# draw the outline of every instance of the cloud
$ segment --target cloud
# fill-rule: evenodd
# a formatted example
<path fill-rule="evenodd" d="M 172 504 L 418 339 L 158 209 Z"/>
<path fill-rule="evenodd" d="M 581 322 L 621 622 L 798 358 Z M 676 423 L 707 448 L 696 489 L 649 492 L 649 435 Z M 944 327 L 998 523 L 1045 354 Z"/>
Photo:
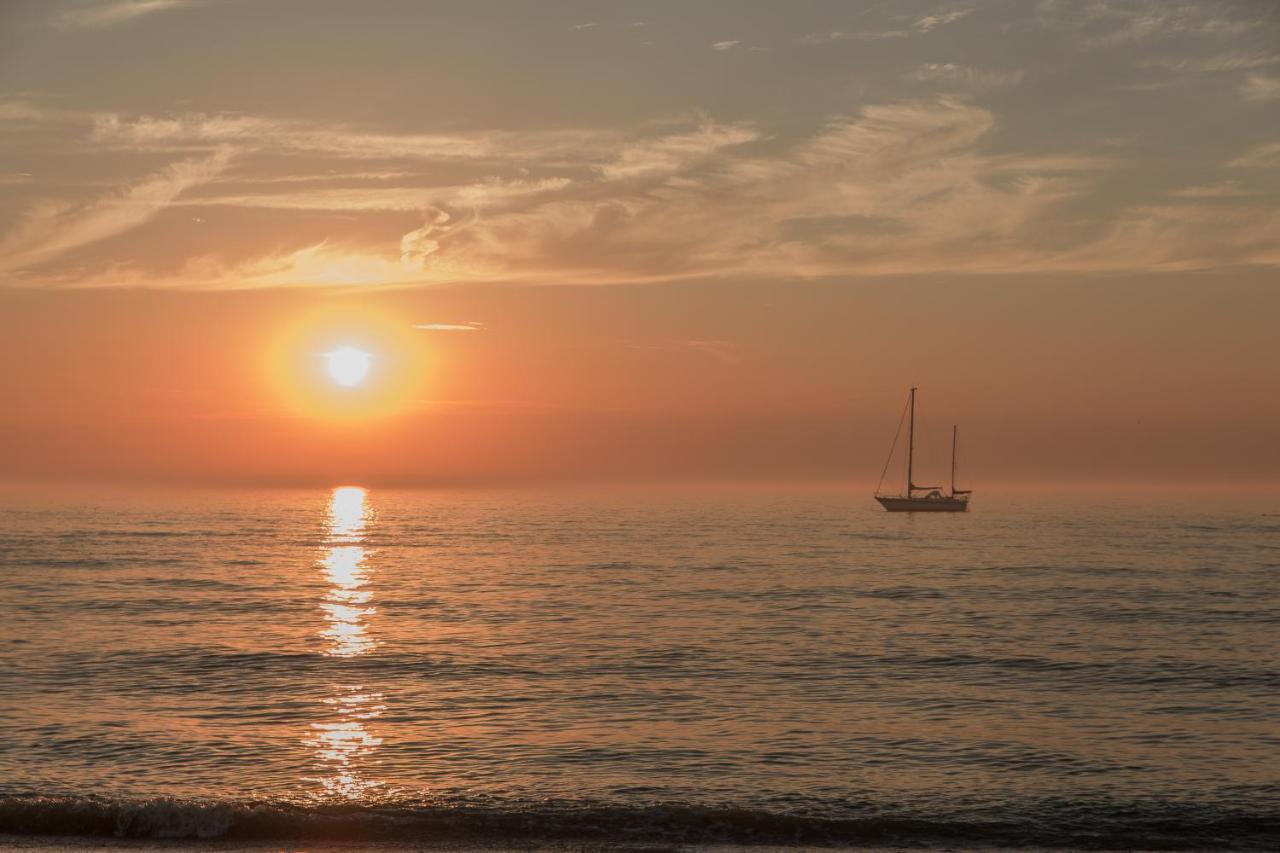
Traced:
<path fill-rule="evenodd" d="M 1102 161 L 1085 158 L 980 157 L 972 150 L 995 124 L 990 112 L 956 102 L 938 101 L 875 106 L 828 122 L 820 131 L 771 157 L 743 156 L 727 146 L 706 161 L 686 160 L 652 173 L 634 191 L 599 197 L 572 195 L 551 198 L 535 206 L 477 219 L 466 232 L 433 239 L 432 251 L 419 257 L 423 274 L 431 279 L 449 274 L 436 266 L 446 262 L 480 276 L 529 275 L 560 281 L 647 280 L 738 274 L 818 275 L 955 269 L 970 265 L 978 269 L 1022 268 L 1037 254 L 1020 245 L 1038 234 L 1033 225 L 1053 206 L 1085 189 L 1076 174 L 1106 167 Z"/>
<path fill-rule="evenodd" d="M 594 28 L 598 26 L 598 22 L 587 22 L 583 23 L 577 24 L 569 26 L 570 31 L 579 31 Z"/>
<path fill-rule="evenodd" d="M 1227 181 L 1217 184 L 1187 187 L 1169 191 L 1169 196 L 1177 198 L 1204 199 L 1238 198 L 1256 196 L 1257 192 L 1245 188 L 1237 181 Z"/>
<path fill-rule="evenodd" d="M 1064 270 L 1095 271 L 1103 270 L 1180 271 L 1209 269 L 1243 263 L 1270 265 L 1280 264 L 1280 214 L 1275 210 L 1260 210 L 1250 205 L 1205 205 L 1193 200 L 1180 203 L 1133 206 L 1122 213 L 1101 238 L 1077 247 L 1054 258 L 1054 267 Z"/>
<path fill-rule="evenodd" d="M 705 354 L 714 360 L 727 365 L 735 365 L 742 362 L 740 350 L 737 344 L 728 341 L 718 340 L 696 340 L 679 341 L 679 345 L 687 349 Z"/>
<path fill-rule="evenodd" d="M 935 82 L 950 83 L 977 90 L 988 90 L 1018 85 L 1022 80 L 1025 73 L 1021 70 L 1005 71 L 980 69 L 953 63 L 928 63 L 919 66 L 907 76 L 911 79 L 922 82 Z"/>
<path fill-rule="evenodd" d="M 1250 74 L 1242 83 L 1240 87 L 1241 96 L 1248 101 L 1268 101 L 1280 98 L 1280 77 L 1270 77 L 1259 74 Z"/>
<path fill-rule="evenodd" d="M 931 15 L 921 18 L 913 24 L 914 29 L 921 32 L 929 32 L 937 28 L 954 22 L 972 13 L 973 9 L 966 9 Z"/>
<path fill-rule="evenodd" d="M 0 125 L 4 125 L 4 131 L 21 130 L 25 131 L 44 130 L 49 132 L 78 134 L 91 123 L 90 117 L 82 111 L 56 107 L 42 102 L 38 98 L 15 96 L 13 97 L 0 97 Z"/>
<path fill-rule="evenodd" d="M 1066 204 L 1087 197 L 1095 188 L 1090 176 L 1115 168 L 1116 162 L 1096 157 L 981 154 L 979 148 L 996 126 L 991 112 L 955 101 L 880 104 L 831 121 L 820 131 L 772 157 L 740 156 L 729 150 L 703 166 L 675 174 L 644 194 L 598 200 L 559 198 L 533 209 L 484 219 L 441 254 L 466 267 L 478 270 L 502 261 L 519 270 L 543 265 L 543 276 L 560 280 L 642 280 L 725 275 L 829 275 L 940 272 L 1081 271 L 1206 268 L 1250 258 L 1260 262 L 1275 256 L 1276 237 L 1258 224 L 1259 216 L 1219 204 L 1212 215 L 1196 207 L 1147 205 L 1123 209 L 1096 237 L 1076 229 L 1046 229 L 1046 224 L 1066 214 Z"/>
<path fill-rule="evenodd" d="M 173 116 L 142 115 L 131 119 L 113 112 L 93 115 L 91 141 L 95 147 L 126 151 L 166 153 L 207 150 L 232 144 L 239 150 L 269 151 L 274 154 L 313 154 L 352 160 L 376 160 L 509 162 L 511 158 L 581 160 L 601 159 L 616 147 L 618 134 L 610 131 L 508 131 L 441 133 L 383 133 L 334 123 L 291 120 L 252 115 L 191 113 Z"/>
<path fill-rule="evenodd" d="M 376 253 L 324 241 L 295 250 L 271 254 L 229 264 L 214 255 L 192 258 L 173 276 L 197 289 L 248 289 L 268 287 L 383 287 L 413 284 L 418 277 L 405 269 L 393 259 Z M 133 284 L 152 281 L 157 277 L 124 268 L 108 273 Z"/>
<path fill-rule="evenodd" d="M 842 41 L 874 41 L 906 38 L 931 32 L 961 19 L 972 13 L 973 9 L 966 9 L 934 14 L 920 18 L 907 28 L 848 31 L 830 31 L 826 33 L 805 35 L 798 40 L 800 44 L 823 44 Z"/>
<path fill-rule="evenodd" d="M 742 43 L 738 40 L 726 40 L 712 43 L 710 46 L 712 50 L 721 52 L 730 50 Z"/>
<path fill-rule="evenodd" d="M 66 28 L 101 28 L 119 25 L 153 13 L 197 6 L 201 0 L 115 0 L 115 2 L 102 3 L 63 11 L 54 18 L 55 25 Z"/>
<path fill-rule="evenodd" d="M 964 94 L 1021 80 L 1021 71 L 980 69 L 956 63 L 929 63 L 904 72 L 952 95 L 888 100 L 824 116 L 807 127 L 721 121 L 698 115 L 618 129 L 436 133 L 374 131 L 364 127 L 231 114 L 81 115 L 73 126 L 64 115 L 49 127 L 69 145 L 80 132 L 83 150 L 129 153 L 116 162 L 165 157 L 175 165 L 121 182 L 124 189 L 107 195 L 83 190 L 87 200 L 39 204 L 3 243 L 10 283 L 244 287 L 305 285 L 384 287 L 475 281 L 595 284 L 741 276 L 831 276 L 910 273 L 1140 270 L 1271 262 L 1278 239 L 1255 224 L 1272 221 L 1271 209 L 1228 183 L 1197 186 L 1174 174 L 1141 196 L 1114 193 L 1109 175 L 1132 166 L 1115 156 L 1103 156 L 1105 136 L 1093 137 L 1085 149 L 1054 141 L 1036 146 Z M 48 263 L 72 248 L 128 231 L 176 205 L 187 209 L 163 227 L 181 229 L 196 214 L 205 255 L 183 259 L 180 239 L 162 261 L 153 249 L 102 260 L 91 277 Z M 1280 164 L 1280 146 L 1272 142 L 1242 151 L 1229 165 L 1235 168 L 1268 168 Z M 56 121 L 22 111 L 22 122 Z"/>
<path fill-rule="evenodd" d="M 184 192 L 209 181 L 225 168 L 230 158 L 230 151 L 222 150 L 208 157 L 177 162 L 131 186 L 83 204 L 45 203 L 30 210 L 16 232 L 0 243 L 0 270 L 14 270 L 45 262 L 69 250 L 121 234 L 146 222 L 171 204 Z"/>
<path fill-rule="evenodd" d="M 253 187 L 243 187 L 239 192 L 220 192 L 217 183 L 206 187 L 204 192 L 191 194 L 179 203 L 189 206 L 219 206 L 304 211 L 383 212 L 418 212 L 439 207 L 452 207 L 476 210 L 510 205 L 537 195 L 562 189 L 573 183 L 568 177 L 554 177 L 535 180 L 506 179 L 489 177 L 474 182 L 431 187 L 401 186 L 364 186 L 308 187 L 291 191 L 276 184 L 274 192 L 252 192 Z M 271 183 L 263 182 L 261 188 L 272 187 Z"/>
<path fill-rule="evenodd" d="M 1228 163 L 1229 166 L 1237 168 L 1267 168 L 1280 166 L 1280 142 L 1275 142 L 1258 145 L 1248 150 Z"/>
<path fill-rule="evenodd" d="M 426 222 L 419 228 L 404 234 L 400 241 L 400 259 L 404 269 L 417 272 L 424 269 L 429 260 L 440 251 L 441 241 L 452 235 L 458 234 L 477 221 L 474 217 L 464 221 L 458 221 L 448 211 L 441 209 L 434 209 L 430 213 Z"/>
<path fill-rule="evenodd" d="M 892 30 L 888 31 L 830 31 L 826 33 L 804 35 L 796 41 L 803 45 L 818 45 L 844 41 L 871 41 L 889 39 L 904 38 L 909 36 L 913 33 L 908 30 Z"/>
<path fill-rule="evenodd" d="M 1126 2 L 1099 0 L 1090 3 L 1056 2 L 1041 2 L 1038 21 L 1044 28 L 1076 30 L 1081 36 L 1084 49 L 1099 49 L 1150 43 L 1179 38 L 1219 39 L 1247 34 L 1265 23 L 1263 17 L 1247 18 L 1222 16 L 1224 7 L 1219 4 L 1191 2 L 1187 0 L 1133 0 Z"/>
<path fill-rule="evenodd" d="M 645 177 L 650 178 L 677 173 L 705 161 L 723 149 L 756 141 L 760 135 L 756 129 L 746 124 L 721 125 L 705 120 L 697 129 L 689 132 L 671 134 L 627 144 L 607 163 L 600 168 L 601 174 L 609 180 L 624 180 Z"/>
<path fill-rule="evenodd" d="M 1226 53 L 1197 59 L 1181 58 L 1174 59 L 1168 58 L 1139 61 L 1137 67 L 1150 68 L 1158 68 L 1179 73 L 1211 73 L 1228 72 L 1253 69 L 1273 65 L 1280 63 L 1280 55 L 1251 53 Z"/>
<path fill-rule="evenodd" d="M 413 328 L 418 330 L 433 331 L 484 331 L 486 327 L 484 323 L 476 322 L 468 322 L 464 323 L 436 323 L 414 324 Z"/>

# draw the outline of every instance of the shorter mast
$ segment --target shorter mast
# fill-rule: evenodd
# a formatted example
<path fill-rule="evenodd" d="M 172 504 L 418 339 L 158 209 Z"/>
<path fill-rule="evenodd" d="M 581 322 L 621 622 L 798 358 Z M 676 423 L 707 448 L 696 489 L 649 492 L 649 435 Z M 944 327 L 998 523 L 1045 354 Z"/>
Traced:
<path fill-rule="evenodd" d="M 953 425 L 953 435 L 951 461 L 950 490 L 953 497 L 956 493 L 955 486 L 956 456 L 957 433 L 958 429 L 957 425 Z"/>
<path fill-rule="evenodd" d="M 909 438 L 907 468 L 907 496 L 910 497 L 914 488 L 913 479 L 914 420 L 915 400 L 917 387 L 913 386 L 910 390 L 909 417 Z"/>
<path fill-rule="evenodd" d="M 951 469 L 951 496 L 955 497 L 959 495 L 968 495 L 972 493 L 972 490 L 959 490 L 955 487 L 956 453 L 957 437 L 958 427 L 953 424 L 952 460 Z"/>

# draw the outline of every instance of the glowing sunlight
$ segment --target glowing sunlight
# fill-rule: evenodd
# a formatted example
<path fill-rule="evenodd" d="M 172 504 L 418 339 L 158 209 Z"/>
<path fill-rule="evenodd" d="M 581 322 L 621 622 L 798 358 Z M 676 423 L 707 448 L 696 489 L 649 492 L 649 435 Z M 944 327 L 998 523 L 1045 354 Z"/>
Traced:
<path fill-rule="evenodd" d="M 323 354 L 330 377 L 341 386 L 352 387 L 362 384 L 368 375 L 371 368 L 372 354 L 353 346 L 344 346 Z"/>
<path fill-rule="evenodd" d="M 400 413 L 410 407 L 413 399 L 423 393 L 425 337 L 414 330 L 411 318 L 389 310 L 339 303 L 298 315 L 277 327 L 266 344 L 263 376 L 269 384 L 269 395 L 296 413 L 313 420 L 354 422 Z"/>

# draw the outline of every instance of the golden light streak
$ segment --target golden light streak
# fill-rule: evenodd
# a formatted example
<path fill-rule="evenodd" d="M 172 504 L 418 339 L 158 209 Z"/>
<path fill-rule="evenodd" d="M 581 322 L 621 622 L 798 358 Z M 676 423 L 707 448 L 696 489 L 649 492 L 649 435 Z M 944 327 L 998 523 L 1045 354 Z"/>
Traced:
<path fill-rule="evenodd" d="M 370 604 L 368 553 L 363 545 L 364 531 L 371 517 L 366 489 L 351 486 L 334 488 L 329 501 L 327 524 L 327 544 L 318 563 L 330 587 L 320 605 L 328 625 L 319 635 L 328 642 L 323 654 L 337 658 L 351 658 L 369 653 L 378 645 L 368 631 L 368 619 L 377 612 Z M 336 718 L 314 723 L 303 743 L 313 750 L 321 775 L 310 780 L 319 783 L 327 796 L 357 800 L 381 784 L 367 777 L 372 755 L 383 740 L 368 730 L 366 723 L 379 717 L 385 709 L 381 694 L 358 684 L 338 687 L 338 693 L 324 701 Z"/>

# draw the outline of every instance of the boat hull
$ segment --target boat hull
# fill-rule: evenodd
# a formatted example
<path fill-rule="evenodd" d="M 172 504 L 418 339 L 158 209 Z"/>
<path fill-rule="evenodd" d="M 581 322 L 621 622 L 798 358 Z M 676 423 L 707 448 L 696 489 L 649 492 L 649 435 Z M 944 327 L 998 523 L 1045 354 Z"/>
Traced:
<path fill-rule="evenodd" d="M 966 512 L 968 507 L 968 499 L 956 497 L 898 497 L 876 496 L 876 500 L 889 512 Z"/>

